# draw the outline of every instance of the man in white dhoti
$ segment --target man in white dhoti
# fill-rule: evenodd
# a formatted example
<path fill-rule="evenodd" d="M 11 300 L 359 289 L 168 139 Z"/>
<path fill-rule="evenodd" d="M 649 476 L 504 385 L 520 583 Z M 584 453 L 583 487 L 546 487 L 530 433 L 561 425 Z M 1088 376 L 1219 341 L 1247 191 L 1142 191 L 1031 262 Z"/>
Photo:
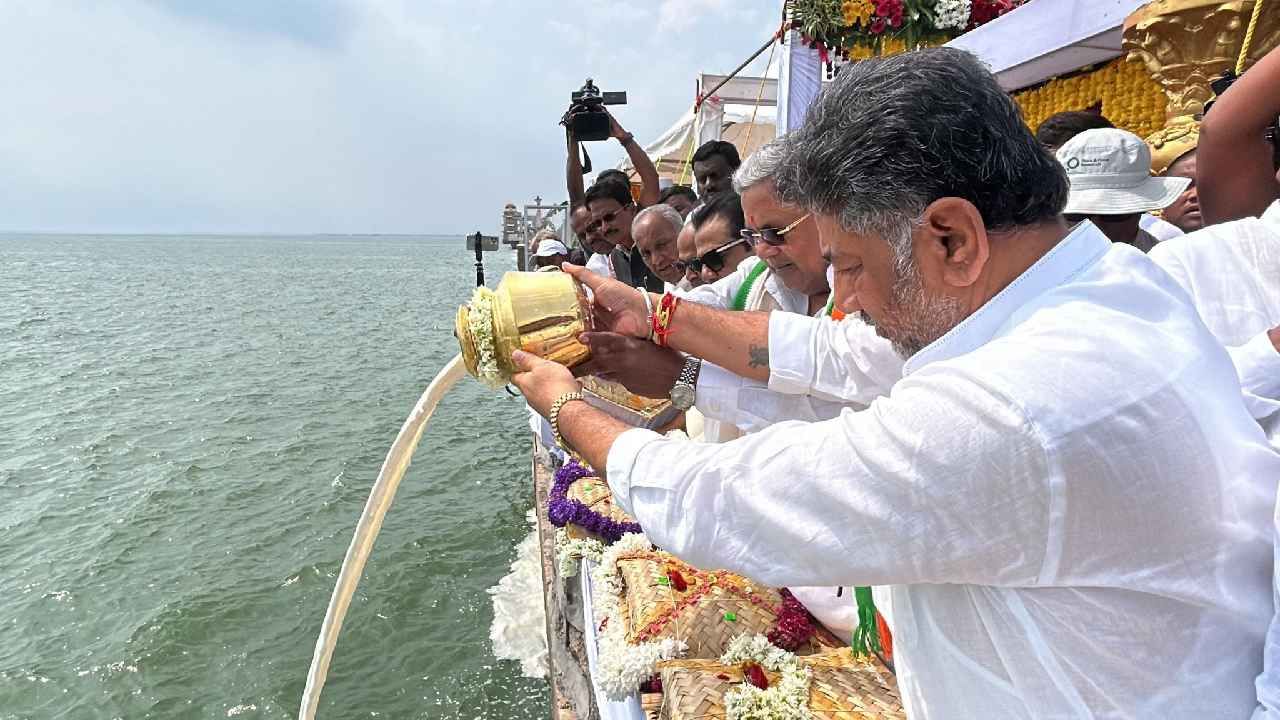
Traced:
<path fill-rule="evenodd" d="M 782 423 L 726 444 L 702 446 L 627 427 L 577 400 L 578 385 L 566 368 L 519 352 L 516 383 L 562 438 L 595 467 L 604 467 L 616 501 L 642 524 L 655 543 L 699 566 L 726 567 L 772 585 L 889 585 L 902 696 L 912 718 L 1247 717 L 1255 704 L 1253 682 L 1262 667 L 1262 641 L 1272 613 L 1270 520 L 1280 460 L 1242 404 L 1232 364 L 1173 281 L 1136 249 L 1111 243 L 1087 221 L 1069 231 L 1060 215 L 1068 191 L 1062 168 L 1033 140 L 1013 102 L 971 54 L 943 48 L 860 62 L 845 69 L 810 111 L 806 125 L 791 138 L 778 185 L 812 210 L 835 273 L 837 305 L 862 314 L 909 359 L 902 380 L 865 410 L 818 423 Z M 788 313 L 731 313 L 660 296 L 652 323 L 639 292 L 571 267 L 593 289 L 600 320 L 615 330 L 687 351 L 779 388 L 828 389 L 853 395 L 866 374 L 851 357 L 842 324 Z"/>

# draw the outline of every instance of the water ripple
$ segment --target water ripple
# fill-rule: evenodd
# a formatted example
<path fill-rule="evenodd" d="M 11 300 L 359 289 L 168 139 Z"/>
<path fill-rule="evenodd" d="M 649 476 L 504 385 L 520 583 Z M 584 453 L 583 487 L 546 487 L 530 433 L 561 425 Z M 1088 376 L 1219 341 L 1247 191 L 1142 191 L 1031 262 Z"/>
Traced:
<path fill-rule="evenodd" d="M 354 524 L 388 446 L 421 389 L 455 350 L 450 319 L 473 274 L 460 240 L 409 238 L 0 237 L 0 329 L 0 515 L 0 593 L 7 598 L 0 655 L 0 718 L 53 717 L 118 718 L 293 718 L 321 616 Z M 493 612 L 486 592 L 508 569 L 530 499 L 523 404 L 467 382 L 442 404 L 388 518 L 348 618 L 321 709 L 323 717 L 525 718 L 545 712 L 545 685 L 522 677 L 518 663 L 493 659 L 488 634 Z"/>

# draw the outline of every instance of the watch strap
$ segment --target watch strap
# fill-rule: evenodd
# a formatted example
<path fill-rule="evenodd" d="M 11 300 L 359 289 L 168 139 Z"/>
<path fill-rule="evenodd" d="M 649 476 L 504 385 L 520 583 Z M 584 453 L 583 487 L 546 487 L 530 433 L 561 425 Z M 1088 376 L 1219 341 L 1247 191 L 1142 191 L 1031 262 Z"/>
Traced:
<path fill-rule="evenodd" d="M 686 361 L 677 379 L 677 384 L 684 384 L 691 388 L 695 388 L 702 361 L 700 358 L 690 356 Z"/>

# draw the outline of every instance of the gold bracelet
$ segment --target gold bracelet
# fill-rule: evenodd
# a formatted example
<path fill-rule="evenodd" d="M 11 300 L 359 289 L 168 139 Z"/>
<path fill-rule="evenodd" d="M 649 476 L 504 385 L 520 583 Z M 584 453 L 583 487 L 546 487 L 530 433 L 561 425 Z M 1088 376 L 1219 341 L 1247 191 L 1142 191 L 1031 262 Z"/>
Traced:
<path fill-rule="evenodd" d="M 559 414 L 563 406 L 569 402 L 577 400 L 585 400 L 584 394 L 580 391 L 566 393 L 554 401 L 548 413 L 548 420 L 553 432 L 553 437 L 556 445 L 567 452 L 571 452 L 561 433 L 559 425 Z"/>

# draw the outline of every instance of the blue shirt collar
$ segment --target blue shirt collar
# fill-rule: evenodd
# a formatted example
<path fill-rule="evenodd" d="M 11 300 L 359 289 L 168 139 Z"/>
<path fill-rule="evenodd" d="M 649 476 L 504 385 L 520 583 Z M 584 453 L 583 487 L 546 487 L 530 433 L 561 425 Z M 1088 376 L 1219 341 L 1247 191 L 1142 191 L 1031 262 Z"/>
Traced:
<path fill-rule="evenodd" d="M 1101 258 L 1111 247 L 1111 241 L 1089 221 L 1083 221 L 1055 246 L 986 303 L 940 338 L 913 355 L 904 365 L 902 375 L 906 376 L 930 363 L 952 359 L 973 351 L 990 341 L 1018 309 L 1039 295 L 1069 281 Z"/>

